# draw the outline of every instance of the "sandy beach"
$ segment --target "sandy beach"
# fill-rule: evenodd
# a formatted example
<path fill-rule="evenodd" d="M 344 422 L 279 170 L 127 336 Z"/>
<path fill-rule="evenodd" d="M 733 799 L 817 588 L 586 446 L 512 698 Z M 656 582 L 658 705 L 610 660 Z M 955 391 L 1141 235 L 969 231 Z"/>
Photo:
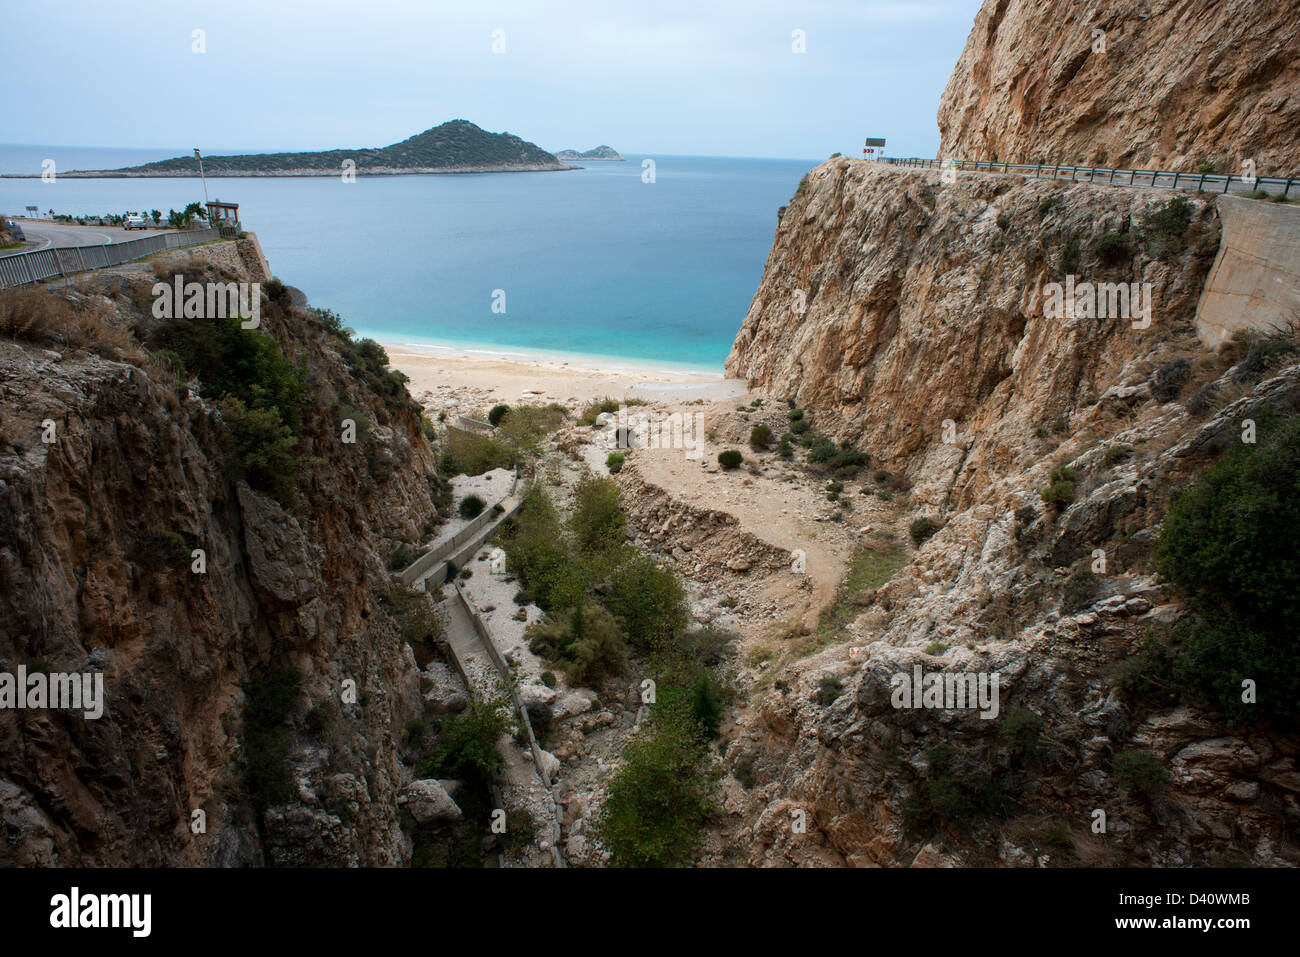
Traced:
<path fill-rule="evenodd" d="M 521 353 L 383 342 L 392 366 L 410 377 L 409 390 L 418 401 L 439 406 L 462 405 L 471 413 L 479 406 L 500 403 L 582 403 L 605 396 L 642 398 L 648 401 L 672 403 L 695 400 L 717 402 L 747 394 L 744 381 L 724 378 L 721 369 L 717 373 L 628 360 L 583 356 L 526 355 Z"/>

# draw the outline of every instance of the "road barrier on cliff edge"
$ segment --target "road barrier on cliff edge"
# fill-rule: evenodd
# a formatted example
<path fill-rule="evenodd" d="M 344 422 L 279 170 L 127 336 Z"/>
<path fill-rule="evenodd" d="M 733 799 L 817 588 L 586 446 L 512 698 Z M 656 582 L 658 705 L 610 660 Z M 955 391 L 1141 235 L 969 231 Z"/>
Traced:
<path fill-rule="evenodd" d="M 1068 175 L 1072 182 L 1085 182 L 1150 188 L 1193 189 L 1203 192 L 1208 184 L 1218 192 L 1228 193 L 1235 183 L 1238 193 L 1259 190 L 1286 198 L 1294 184 L 1300 196 L 1300 179 L 1258 176 L 1249 178 L 1235 175 L 1072 166 L 1053 164 L 1025 164 L 978 161 L 910 158 L 880 158 L 877 162 L 907 167 L 934 168 L 1008 173 L 1035 177 L 1062 178 Z"/>
<path fill-rule="evenodd" d="M 219 229 L 213 228 L 168 233 L 115 243 L 46 248 L 0 256 L 0 287 L 22 285 L 75 274 L 83 271 L 104 268 L 138 260 L 165 250 L 190 247 L 219 239 Z"/>

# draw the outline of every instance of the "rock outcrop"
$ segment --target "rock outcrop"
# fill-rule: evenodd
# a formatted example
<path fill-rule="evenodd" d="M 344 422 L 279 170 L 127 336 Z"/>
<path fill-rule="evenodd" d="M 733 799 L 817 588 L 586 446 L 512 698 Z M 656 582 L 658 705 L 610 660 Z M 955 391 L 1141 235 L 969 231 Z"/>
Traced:
<path fill-rule="evenodd" d="M 811 172 L 782 213 L 764 275 L 726 364 L 777 407 L 789 400 L 819 430 L 911 480 L 907 506 L 941 527 L 886 584 L 868 593 L 821 649 L 773 674 L 755 674 L 725 759 L 729 769 L 718 859 L 741 849 L 749 865 L 882 866 L 1296 865 L 1300 739 L 1264 725 L 1240 728 L 1199 703 L 1136 695 L 1117 676 L 1149 639 L 1184 614 L 1184 598 L 1161 580 L 1155 546 L 1173 493 L 1241 438 L 1243 424 L 1300 411 L 1300 375 L 1292 343 L 1276 342 L 1277 362 L 1248 369 L 1233 333 L 1268 333 L 1288 301 L 1272 293 L 1291 273 L 1242 274 L 1240 302 L 1269 302 L 1200 323 L 1197 311 L 1224 232 L 1216 198 L 981 174 L 945 175 L 834 158 Z M 1294 168 L 1294 3 L 1263 10 L 1247 4 L 1149 3 L 1086 5 L 1001 0 L 986 4 L 947 91 L 940 119 L 946 156 L 1179 165 L 1231 144 L 1261 166 Z M 905 707 L 893 699 L 894 677 L 925 674 L 1000 678 L 999 713 L 986 719 L 968 707 Z M 1090 26 L 1107 31 L 1109 68 L 1090 58 Z M 1117 308 L 1120 283 L 1151 303 Z"/>
<path fill-rule="evenodd" d="M 261 330 L 310 382 L 299 429 L 308 448 L 283 500 L 233 477 L 231 438 L 222 408 L 136 348 L 53 349 L 29 340 L 0 340 L 0 671 L 102 672 L 106 699 L 102 718 L 51 710 L 0 711 L 0 863 L 7 865 L 395 865 L 410 860 L 411 842 L 399 826 L 397 792 L 413 777 L 395 737 L 423 709 L 416 659 L 375 595 L 388 585 L 385 561 L 397 544 L 418 541 L 426 524 L 435 521 L 435 458 L 407 396 L 381 395 L 333 333 L 275 292 L 263 302 Z M 283 722 L 265 729 L 285 762 L 288 792 L 258 795 L 250 790 L 250 766 L 266 756 L 250 743 L 259 683 L 276 674 L 295 676 Z M 151 278 L 100 275 L 75 304 L 147 339 L 156 322 L 148 310 Z M 331 402 L 346 402 L 374 425 L 354 446 L 339 443 L 338 409 Z M 236 268 L 226 243 L 199 250 L 189 278 L 248 279 L 248 272 L 202 273 L 205 254 Z"/>
<path fill-rule="evenodd" d="M 1249 0 L 1113 0 L 1087 4 L 1047 0 L 985 0 L 942 97 L 938 119 L 942 142 L 939 156 L 947 158 L 1193 171 L 1202 162 L 1214 163 L 1221 172 L 1240 174 L 1243 160 L 1253 159 L 1260 175 L 1293 176 L 1300 174 L 1300 61 L 1300 1 L 1284 0 L 1262 4 Z"/>

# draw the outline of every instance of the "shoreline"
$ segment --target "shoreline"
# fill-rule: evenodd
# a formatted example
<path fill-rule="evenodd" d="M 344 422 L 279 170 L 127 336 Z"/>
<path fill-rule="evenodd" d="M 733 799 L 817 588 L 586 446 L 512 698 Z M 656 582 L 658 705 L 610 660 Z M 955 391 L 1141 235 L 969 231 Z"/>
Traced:
<path fill-rule="evenodd" d="M 726 378 L 723 370 L 684 367 L 649 361 L 470 344 L 413 343 L 386 337 L 377 339 L 388 354 L 390 367 L 409 376 L 408 390 L 423 404 L 444 405 L 512 403 L 530 400 L 556 401 L 561 403 L 584 402 L 609 396 L 618 398 L 632 396 L 656 402 L 719 401 L 746 394 L 748 387 L 743 380 Z"/>

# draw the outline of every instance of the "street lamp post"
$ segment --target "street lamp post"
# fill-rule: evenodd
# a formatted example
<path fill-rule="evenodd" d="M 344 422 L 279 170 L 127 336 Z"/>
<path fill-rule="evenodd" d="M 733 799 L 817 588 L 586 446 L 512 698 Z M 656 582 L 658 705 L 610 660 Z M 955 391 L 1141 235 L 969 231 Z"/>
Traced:
<path fill-rule="evenodd" d="M 202 178 L 205 198 L 205 208 L 208 201 L 208 196 L 206 188 L 206 180 L 204 172 L 200 150 L 199 148 L 194 148 L 194 153 L 199 164 L 200 173 Z"/>

